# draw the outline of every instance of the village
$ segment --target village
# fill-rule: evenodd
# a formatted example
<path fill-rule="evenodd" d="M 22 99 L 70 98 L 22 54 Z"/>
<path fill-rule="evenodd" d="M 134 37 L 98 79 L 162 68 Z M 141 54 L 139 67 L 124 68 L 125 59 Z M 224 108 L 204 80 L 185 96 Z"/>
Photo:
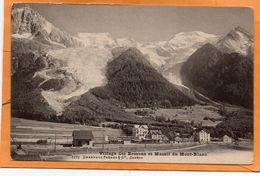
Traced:
<path fill-rule="evenodd" d="M 205 144 L 220 143 L 224 144 L 237 145 L 238 141 L 244 141 L 247 139 L 234 139 L 227 134 L 224 135 L 220 138 L 212 137 L 209 130 L 205 128 L 195 128 L 193 124 L 190 129 L 186 127 L 186 131 L 181 131 L 180 125 L 171 128 L 178 130 L 172 131 L 166 131 L 157 127 L 141 124 L 124 125 L 121 129 L 117 123 L 112 122 L 100 125 L 99 127 L 94 127 L 77 124 L 68 124 L 45 122 L 14 118 L 13 125 L 17 124 L 12 131 L 11 143 L 13 152 L 19 149 L 30 151 L 44 150 L 47 152 L 56 153 L 60 151 L 84 151 L 88 148 L 88 151 L 95 150 L 101 151 L 106 150 L 153 150 L 157 151 L 167 149 L 194 146 Z M 171 133 L 173 135 L 168 135 L 167 133 Z M 45 125 L 48 123 L 48 127 Z"/>
<path fill-rule="evenodd" d="M 205 129 L 200 130 L 196 131 L 192 134 L 193 135 L 176 133 L 176 136 L 173 142 L 167 136 L 163 134 L 161 130 L 149 129 L 147 125 L 134 125 L 132 129 L 132 136 L 120 136 L 116 138 L 111 138 L 104 134 L 103 130 L 97 131 L 81 130 L 77 130 L 73 131 L 72 135 L 73 139 L 72 145 L 75 147 L 94 147 L 101 143 L 106 144 L 122 144 L 126 145 L 135 144 L 164 144 L 171 143 L 169 144 L 194 143 L 203 144 L 207 143 L 216 142 L 230 143 L 236 142 L 230 136 L 224 135 L 221 139 L 217 138 L 212 139 L 209 132 Z"/>
<path fill-rule="evenodd" d="M 128 109 L 127 111 L 141 119 L 145 119 L 147 123 L 135 121 L 123 121 L 111 120 L 101 121 L 89 124 L 88 122 L 75 121 L 74 123 L 64 123 L 41 121 L 31 119 L 27 119 L 12 117 L 11 145 L 11 149 L 12 158 L 19 160 L 31 158 L 38 160 L 43 160 L 42 158 L 49 160 L 53 160 L 58 156 L 71 156 L 76 154 L 80 155 L 89 154 L 95 154 L 101 152 L 147 152 L 152 151 L 159 152 L 173 150 L 184 151 L 189 150 L 192 152 L 194 148 L 196 151 L 213 153 L 219 151 L 226 152 L 231 150 L 252 151 L 253 147 L 253 139 L 251 133 L 243 133 L 242 131 L 232 130 L 224 126 L 218 126 L 224 119 L 221 114 L 210 106 L 198 106 L 192 107 L 185 107 L 168 110 L 169 109 Z"/>
<path fill-rule="evenodd" d="M 101 122 L 95 126 L 86 124 L 76 123 L 73 124 L 41 121 L 12 117 L 11 145 L 11 155 L 14 160 L 66 160 L 73 156 L 85 156 L 87 160 L 99 156 L 99 152 L 113 152 L 120 153 L 136 152 L 140 153 L 155 152 L 193 152 L 195 151 L 207 155 L 208 153 L 215 154 L 219 152 L 225 153 L 231 151 L 251 153 L 253 146 L 252 136 L 248 135 L 244 137 L 240 137 L 230 130 L 219 131 L 215 126 L 209 126 L 198 121 L 189 120 L 167 119 L 157 115 L 155 123 L 146 124 L 142 123 L 130 123 L 110 121 Z M 78 158 L 71 158 L 72 159 L 78 160 Z"/>

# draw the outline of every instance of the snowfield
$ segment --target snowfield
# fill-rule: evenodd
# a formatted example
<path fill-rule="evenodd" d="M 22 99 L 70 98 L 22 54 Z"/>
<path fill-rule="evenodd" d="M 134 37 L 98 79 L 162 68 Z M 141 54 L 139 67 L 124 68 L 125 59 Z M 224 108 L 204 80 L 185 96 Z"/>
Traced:
<path fill-rule="evenodd" d="M 112 55 L 109 49 L 107 48 L 81 47 L 83 48 L 69 48 L 49 51 L 48 55 L 49 54 L 54 57 L 57 58 L 63 62 L 66 63 L 66 67 L 63 67 L 67 72 L 72 74 L 73 76 L 79 83 L 77 86 L 73 82 L 69 84 L 60 91 L 46 90 L 48 91 L 42 91 L 43 96 L 51 106 L 57 113 L 57 114 L 61 114 L 66 106 L 70 103 L 70 99 L 73 98 L 73 100 L 77 99 L 81 95 L 87 92 L 89 89 L 100 86 L 105 85 L 107 81 L 105 75 L 105 70 L 107 62 L 112 59 Z"/>
<path fill-rule="evenodd" d="M 198 31 L 186 32 L 179 33 L 175 35 L 168 41 L 164 41 L 145 43 L 141 43 L 131 38 L 113 38 L 111 34 L 107 33 L 78 33 L 77 39 L 83 43 L 84 43 L 84 47 L 74 48 L 67 48 L 56 50 L 52 50 L 47 53 L 67 64 L 64 68 L 67 72 L 72 74 L 80 83 L 78 87 L 68 87 L 68 91 L 63 90 L 61 91 L 43 91 L 42 94 L 51 106 L 58 112 L 62 112 L 67 103 L 70 98 L 81 95 L 88 91 L 89 89 L 100 86 L 105 85 L 107 81 L 105 75 L 107 62 L 113 59 L 112 49 L 118 47 L 128 48 L 129 47 L 136 47 L 141 51 L 153 66 L 156 69 L 169 81 L 174 84 L 185 87 L 182 84 L 180 70 L 183 63 L 199 48 L 207 43 L 211 43 L 223 51 L 229 50 L 230 52 L 235 51 L 246 55 L 249 49 L 252 44 L 252 40 L 240 28 L 236 28 L 224 37 L 219 36 Z M 18 37 L 27 37 L 30 35 L 25 35 L 23 36 L 15 36 Z M 48 28 L 47 23 L 45 28 Z"/>
<path fill-rule="evenodd" d="M 84 47 L 72 48 L 67 48 L 49 51 L 48 54 L 61 61 L 66 65 L 61 69 L 65 69 L 67 72 L 72 74 L 74 78 L 78 80 L 80 84 L 76 88 L 74 84 L 68 84 L 66 87 L 59 91 L 47 90 L 42 90 L 42 95 L 57 113 L 57 114 L 61 114 L 66 106 L 70 103 L 70 98 L 74 99 L 87 92 L 89 89 L 100 86 L 105 85 L 107 81 L 105 74 L 107 62 L 113 59 L 112 53 L 111 52 L 114 47 L 136 47 L 143 53 L 153 66 L 167 78 L 172 84 L 182 85 L 180 77 L 179 70 L 175 71 L 169 71 L 173 67 L 179 62 L 188 58 L 197 48 L 210 39 L 214 38 L 217 36 L 200 32 L 191 32 L 189 33 L 181 33 L 176 35 L 169 41 L 164 41 L 145 43 L 143 44 L 130 38 L 121 38 L 115 39 L 108 33 L 78 33 L 77 38 L 80 41 L 84 43 Z M 52 78 L 43 72 L 36 73 L 43 77 L 47 80 Z M 46 24 L 46 30 L 50 29 L 50 25 Z M 166 68 L 168 71 L 164 72 Z"/>
<path fill-rule="evenodd" d="M 67 66 L 67 71 L 73 74 L 73 76 L 77 78 L 85 87 L 89 89 L 95 87 L 103 85 L 106 83 L 105 70 L 106 65 L 108 61 L 112 59 L 112 55 L 110 50 L 106 48 L 82 47 L 84 48 L 70 48 L 58 50 L 53 50 L 48 53 L 49 54 L 54 57 L 66 62 Z"/>
<path fill-rule="evenodd" d="M 107 48 L 114 47 L 116 46 L 116 42 L 114 38 L 108 33 L 78 33 L 77 39 L 83 43 L 85 47 L 100 48 Z"/>

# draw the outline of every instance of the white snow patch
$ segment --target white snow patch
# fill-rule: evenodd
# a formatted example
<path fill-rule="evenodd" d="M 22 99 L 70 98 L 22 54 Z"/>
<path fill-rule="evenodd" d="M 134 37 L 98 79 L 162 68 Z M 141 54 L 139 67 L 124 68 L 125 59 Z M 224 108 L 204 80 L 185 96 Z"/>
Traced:
<path fill-rule="evenodd" d="M 113 38 L 109 33 L 78 33 L 77 39 L 83 43 L 84 43 L 85 48 L 86 47 L 102 48 L 106 48 L 117 47 L 116 42 Z"/>
<path fill-rule="evenodd" d="M 41 93 L 44 98 L 45 98 L 48 103 L 52 108 L 52 109 L 56 111 L 57 115 L 61 115 L 63 112 L 65 107 L 70 103 L 69 99 L 73 97 L 78 97 L 83 94 L 87 92 L 88 88 L 87 88 L 83 86 L 69 94 L 65 94 L 65 96 L 62 92 L 56 91 L 42 91 Z"/>
<path fill-rule="evenodd" d="M 132 38 L 117 38 L 116 41 L 117 45 L 121 47 L 138 47 L 136 48 L 140 47 L 141 44 Z"/>
<path fill-rule="evenodd" d="M 52 30 L 52 24 L 50 22 L 46 21 L 45 22 L 43 28 L 48 34 L 50 34 Z"/>
<path fill-rule="evenodd" d="M 20 38 L 23 39 L 21 38 L 26 39 L 32 39 L 32 37 L 33 37 L 31 33 L 25 33 L 21 34 L 12 34 L 12 37 L 16 38 Z"/>
<path fill-rule="evenodd" d="M 64 109 L 64 107 L 62 101 L 59 101 L 59 97 L 57 96 L 57 92 L 47 91 L 42 91 L 41 93 L 42 95 L 48 103 L 52 108 L 54 110 L 58 113 L 61 113 Z"/>
<path fill-rule="evenodd" d="M 49 40 L 47 41 L 51 43 L 51 44 L 60 46 L 64 48 L 66 48 L 66 46 L 64 44 L 52 41 L 53 40 Z"/>
<path fill-rule="evenodd" d="M 199 43 L 203 43 L 209 40 L 210 39 L 214 39 L 218 36 L 212 34 L 208 34 L 203 32 L 197 31 L 194 31 L 190 32 L 184 32 L 176 34 L 169 42 L 169 44 L 173 50 L 187 49 L 195 44 Z"/>
<path fill-rule="evenodd" d="M 167 80 L 172 83 L 176 85 L 183 86 L 184 86 L 182 83 L 182 82 L 179 75 L 175 75 L 174 73 L 168 73 L 170 74 L 164 75 Z"/>
<path fill-rule="evenodd" d="M 156 68 L 160 67 L 166 63 L 166 61 L 164 61 L 168 58 L 160 56 L 159 56 L 156 51 L 156 48 L 146 47 L 140 47 L 139 50 L 146 56 L 147 60 L 149 60 L 152 65 Z"/>

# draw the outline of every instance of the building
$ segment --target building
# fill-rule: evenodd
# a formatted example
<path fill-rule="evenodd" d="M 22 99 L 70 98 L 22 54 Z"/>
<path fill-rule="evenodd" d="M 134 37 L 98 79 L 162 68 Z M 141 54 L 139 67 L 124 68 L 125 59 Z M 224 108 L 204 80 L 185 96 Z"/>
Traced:
<path fill-rule="evenodd" d="M 175 137 L 175 143 L 187 143 L 194 142 L 194 138 L 193 135 L 187 134 L 182 134 Z"/>
<path fill-rule="evenodd" d="M 210 137 L 210 133 L 206 130 L 205 129 L 201 130 L 199 132 L 195 133 L 194 138 L 195 136 L 194 140 L 199 142 L 202 143 L 207 143 L 211 141 Z"/>
<path fill-rule="evenodd" d="M 122 136 L 121 139 L 124 145 L 130 145 L 131 143 L 132 137 L 130 136 Z"/>
<path fill-rule="evenodd" d="M 149 133 L 148 126 L 146 125 L 134 125 L 133 129 L 132 130 L 132 134 L 133 138 L 139 140 L 143 140 L 147 138 L 148 136 L 148 131 Z"/>
<path fill-rule="evenodd" d="M 75 130 L 75 132 L 74 130 L 72 134 L 73 140 L 73 146 L 77 147 L 86 146 L 92 146 L 94 141 L 94 137 L 92 131 L 82 130 Z"/>
<path fill-rule="evenodd" d="M 149 133 L 149 138 L 153 140 L 151 141 L 158 142 L 159 143 L 163 141 L 164 137 L 164 136 L 161 131 L 162 130 L 150 130 Z"/>
<path fill-rule="evenodd" d="M 111 137 L 109 138 L 109 142 L 112 143 L 125 144 L 126 145 L 131 144 L 132 138 L 132 136 L 120 136 L 116 137 Z"/>
<path fill-rule="evenodd" d="M 178 136 L 177 136 L 174 138 L 175 144 L 182 143 L 182 139 Z"/>
<path fill-rule="evenodd" d="M 224 135 L 223 138 L 223 142 L 226 143 L 232 143 L 232 138 L 226 135 Z"/>

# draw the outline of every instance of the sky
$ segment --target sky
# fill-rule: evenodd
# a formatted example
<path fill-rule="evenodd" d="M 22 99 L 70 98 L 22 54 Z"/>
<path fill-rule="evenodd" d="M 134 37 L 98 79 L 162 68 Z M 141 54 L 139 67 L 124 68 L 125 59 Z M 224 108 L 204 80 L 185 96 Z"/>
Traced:
<path fill-rule="evenodd" d="M 109 32 L 114 38 L 127 37 L 132 38 L 140 42 L 148 42 L 168 40 L 176 34 L 180 32 L 200 31 L 212 34 L 225 34 L 235 27 L 239 25 L 253 34 L 253 12 L 251 8 L 231 7 L 227 8 L 223 7 L 187 7 L 165 6 L 116 5 L 66 5 L 34 4 L 29 4 L 29 6 L 38 12 L 57 27 L 70 33 L 75 36 L 78 32 L 95 33 Z M 25 6 L 23 4 L 13 6 L 16 7 Z"/>

